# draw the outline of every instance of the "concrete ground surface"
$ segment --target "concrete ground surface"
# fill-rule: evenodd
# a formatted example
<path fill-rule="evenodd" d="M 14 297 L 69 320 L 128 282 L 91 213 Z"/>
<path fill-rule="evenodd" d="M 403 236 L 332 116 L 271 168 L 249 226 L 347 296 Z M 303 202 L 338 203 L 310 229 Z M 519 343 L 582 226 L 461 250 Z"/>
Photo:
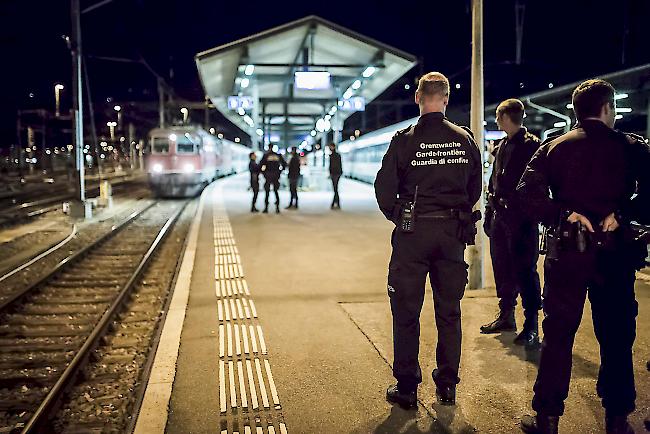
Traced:
<path fill-rule="evenodd" d="M 463 351 L 457 407 L 443 407 L 436 404 L 430 372 L 435 366 L 435 331 L 431 293 L 429 285 L 421 319 L 422 327 L 420 359 L 424 380 L 419 391 L 419 410 L 406 412 L 385 402 L 385 390 L 392 381 L 392 331 L 386 284 L 392 224 L 386 221 L 376 207 L 372 186 L 348 180 L 340 181 L 342 211 L 330 211 L 331 191 L 300 193 L 299 210 L 283 210 L 288 202 L 288 192 L 281 192 L 282 214 L 251 214 L 246 174 L 218 181 L 250 291 L 257 307 L 282 408 L 281 412 L 289 433 L 519 433 L 519 417 L 529 412 L 538 353 L 512 345 L 515 334 L 481 335 L 478 327 L 494 318 L 497 300 L 493 288 L 467 292 L 463 304 Z M 213 194 L 206 201 L 199 234 L 194 270 L 169 409 L 167 433 L 221 433 L 217 364 L 217 309 L 213 281 L 212 208 Z M 581 327 L 575 343 L 573 377 L 565 416 L 561 419 L 560 433 L 604 433 L 604 414 L 594 388 L 600 360 L 587 302 Z M 650 287 L 646 279 L 637 281 L 639 309 L 635 358 L 638 409 L 631 418 L 637 431 L 641 434 L 643 417 L 650 412 L 650 375 L 644 366 L 650 357 Z M 263 190 L 257 206 L 263 204 Z M 517 323 L 522 324 L 521 311 Z"/>

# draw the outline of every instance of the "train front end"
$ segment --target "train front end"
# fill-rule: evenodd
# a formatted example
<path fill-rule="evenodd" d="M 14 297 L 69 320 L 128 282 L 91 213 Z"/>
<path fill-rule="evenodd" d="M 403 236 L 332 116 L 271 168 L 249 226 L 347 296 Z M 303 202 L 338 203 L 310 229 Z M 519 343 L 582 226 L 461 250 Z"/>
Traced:
<path fill-rule="evenodd" d="M 197 195 L 214 177 L 214 163 L 210 166 L 207 162 L 201 144 L 201 137 L 196 133 L 183 129 L 155 129 L 150 134 L 150 152 L 147 158 L 146 166 L 148 174 L 150 187 L 156 196 L 163 197 L 187 197 Z"/>

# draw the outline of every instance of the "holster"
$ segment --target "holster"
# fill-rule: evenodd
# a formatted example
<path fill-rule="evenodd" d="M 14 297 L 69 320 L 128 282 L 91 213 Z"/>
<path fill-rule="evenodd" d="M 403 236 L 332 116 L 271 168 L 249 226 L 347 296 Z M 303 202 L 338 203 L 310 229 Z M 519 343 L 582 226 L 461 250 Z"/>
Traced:
<path fill-rule="evenodd" d="M 458 237 L 460 241 L 468 245 L 474 245 L 477 232 L 476 223 L 481 219 L 482 215 L 480 210 L 476 210 L 470 213 L 468 212 L 459 211 L 458 214 L 459 225 L 458 230 Z"/>

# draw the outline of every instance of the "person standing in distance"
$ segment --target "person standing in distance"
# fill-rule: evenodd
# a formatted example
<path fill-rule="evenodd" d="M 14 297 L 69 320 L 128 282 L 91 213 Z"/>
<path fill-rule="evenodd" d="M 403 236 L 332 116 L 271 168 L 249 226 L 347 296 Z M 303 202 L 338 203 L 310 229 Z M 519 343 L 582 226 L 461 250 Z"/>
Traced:
<path fill-rule="evenodd" d="M 259 191 L 259 181 L 260 167 L 256 161 L 256 156 L 255 152 L 249 153 L 249 158 L 250 186 L 253 192 L 253 196 L 252 201 L 251 210 L 252 214 L 260 211 L 256 208 L 256 203 Z"/>
<path fill-rule="evenodd" d="M 329 171 L 334 193 L 333 200 L 331 205 L 331 209 L 340 209 L 340 201 L 338 189 L 339 181 L 343 172 L 342 171 L 342 165 L 341 158 L 340 154 L 336 150 L 336 146 L 334 143 L 330 143 L 328 146 L 330 150 L 329 165 Z"/>
<path fill-rule="evenodd" d="M 291 158 L 288 165 L 288 173 L 289 187 L 291 196 L 289 205 L 284 209 L 298 209 L 298 192 L 297 194 L 298 183 L 300 176 L 300 156 L 297 152 L 297 150 L 294 146 L 291 150 Z"/>
<path fill-rule="evenodd" d="M 467 281 L 467 264 L 463 261 L 466 243 L 474 243 L 476 214 L 471 212 L 482 193 L 482 174 L 481 155 L 470 131 L 453 124 L 445 118 L 450 90 L 448 79 L 442 73 L 432 72 L 421 77 L 415 96 L 421 115 L 417 124 L 399 132 L 394 136 L 384 157 L 374 185 L 378 205 L 383 214 L 396 225 L 392 235 L 392 254 L 390 259 L 387 288 L 393 319 L 394 360 L 393 374 L 398 384 L 388 387 L 386 399 L 407 409 L 417 407 L 417 386 L 423 379 L 418 359 L 420 326 L 419 320 L 425 292 L 425 283 L 428 274 L 432 286 L 438 339 L 436 354 L 437 367 L 432 374 L 439 402 L 446 405 L 455 405 L 461 350 L 461 301 Z"/>
<path fill-rule="evenodd" d="M 516 330 L 515 309 L 517 302 L 517 294 L 521 296 L 525 319 L 523 329 L 514 341 L 517 345 L 535 346 L 539 345 L 538 328 L 538 312 L 541 308 L 541 293 L 540 280 L 537 271 L 537 261 L 539 257 L 539 231 L 537 222 L 525 215 L 516 199 L 516 188 L 527 164 L 540 146 L 540 140 L 523 126 L 524 106 L 519 99 L 506 99 L 496 108 L 496 121 L 499 128 L 508 135 L 498 143 L 493 153 L 495 157 L 492 174 L 490 178 L 488 189 L 489 194 L 484 225 L 485 232 L 490 238 L 490 251 L 499 305 L 499 313 L 495 320 L 481 327 L 481 333 L 487 334 Z"/>
<path fill-rule="evenodd" d="M 260 163 L 262 173 L 263 173 L 265 180 L 264 189 L 265 187 L 265 205 L 263 213 L 268 213 L 269 198 L 270 188 L 273 187 L 275 197 L 276 213 L 280 213 L 279 194 L 278 190 L 280 184 L 279 179 L 281 173 L 287 165 L 283 157 L 279 154 L 273 151 L 272 145 L 269 145 L 267 152 L 264 155 Z"/>
<path fill-rule="evenodd" d="M 572 102 L 578 123 L 573 130 L 543 144 L 528 165 L 517 188 L 521 203 L 530 216 L 536 216 L 549 232 L 545 262 L 543 341 L 532 406 L 537 415 L 523 418 L 521 428 L 527 433 L 555 434 L 568 396 L 572 365 L 572 347 L 582 316 L 586 296 L 590 300 L 594 331 L 600 347 L 601 362 L 596 389 L 605 410 L 605 425 L 607 434 L 630 434 L 634 432 L 626 418 L 635 408 L 635 391 L 632 350 L 635 339 L 638 304 L 635 298 L 635 270 L 645 265 L 646 247 L 626 235 L 632 220 L 647 224 L 650 220 L 650 148 L 641 138 L 614 130 L 616 110 L 614 88 L 606 81 L 596 79 L 583 82 L 573 91 Z"/>

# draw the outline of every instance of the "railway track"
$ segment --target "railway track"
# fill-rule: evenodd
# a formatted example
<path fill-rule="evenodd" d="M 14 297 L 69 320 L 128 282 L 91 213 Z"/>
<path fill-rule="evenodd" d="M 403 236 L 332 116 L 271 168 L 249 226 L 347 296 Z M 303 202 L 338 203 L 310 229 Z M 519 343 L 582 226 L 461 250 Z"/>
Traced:
<path fill-rule="evenodd" d="M 130 297 L 131 292 L 138 284 L 147 267 L 186 205 L 185 201 L 155 203 L 138 213 L 133 213 L 128 220 L 92 244 L 58 264 L 51 272 L 29 287 L 0 302 L 0 432 L 52 432 L 50 421 L 61 403 L 63 395 L 74 385 L 80 372 L 87 364 L 91 354 L 109 330 L 112 323 Z"/>

